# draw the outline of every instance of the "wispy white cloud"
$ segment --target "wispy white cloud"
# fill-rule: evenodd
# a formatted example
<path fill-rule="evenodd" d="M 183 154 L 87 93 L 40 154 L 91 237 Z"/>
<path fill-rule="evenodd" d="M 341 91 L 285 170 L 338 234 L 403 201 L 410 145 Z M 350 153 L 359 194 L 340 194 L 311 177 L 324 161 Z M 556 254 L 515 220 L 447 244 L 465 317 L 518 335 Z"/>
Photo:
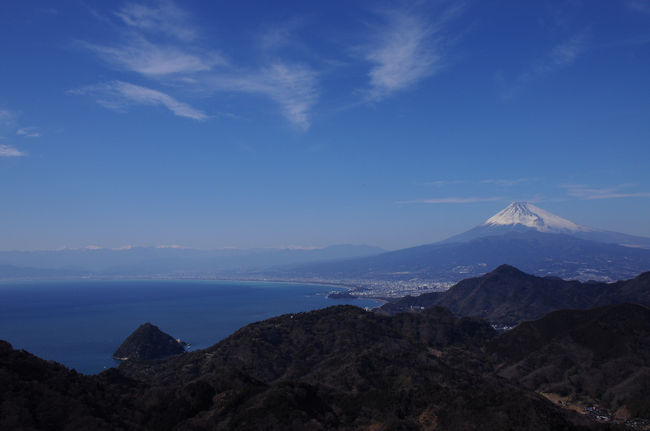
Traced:
<path fill-rule="evenodd" d="M 599 199 L 606 199 L 629 198 L 650 198 L 650 192 L 634 192 L 630 193 L 611 193 L 599 194 L 583 197 L 588 200 Z"/>
<path fill-rule="evenodd" d="M 277 49 L 285 46 L 290 43 L 290 30 L 285 26 L 280 27 L 275 27 L 267 31 L 262 35 L 261 40 L 261 48 L 268 51 Z"/>
<path fill-rule="evenodd" d="M 521 184 L 529 181 L 529 179 L 525 178 L 519 178 L 517 179 L 485 179 L 480 181 L 481 184 L 490 184 L 500 186 L 513 186 Z"/>
<path fill-rule="evenodd" d="M 0 140 L 8 143 L 0 145 L 0 157 L 5 158 L 27 156 L 27 153 L 17 148 L 14 144 L 19 138 L 35 138 L 40 137 L 40 132 L 38 127 L 27 127 L 21 126 L 19 120 L 22 115 L 20 111 L 4 108 L 0 108 Z"/>
<path fill-rule="evenodd" d="M 257 72 L 230 74 L 212 74 L 206 80 L 207 85 L 214 91 L 237 92 L 264 95 L 279 104 L 285 117 L 294 124 L 305 130 L 310 127 L 309 110 L 316 102 L 318 98 L 317 81 L 317 73 L 307 66 L 299 65 L 291 65 L 278 62 Z"/>
<path fill-rule="evenodd" d="M 421 199 L 401 201 L 396 202 L 399 204 L 462 204 L 483 202 L 506 201 L 507 199 L 503 197 L 447 197 L 445 198 L 437 198 Z"/>
<path fill-rule="evenodd" d="M 457 185 L 466 183 L 466 181 L 462 180 L 438 180 L 434 181 L 429 181 L 422 184 L 426 186 L 441 187 L 449 185 Z"/>
<path fill-rule="evenodd" d="M 443 65 L 442 58 L 444 46 L 446 39 L 442 32 L 446 24 L 462 10 L 461 6 L 456 6 L 443 12 L 441 19 L 436 22 L 430 22 L 421 14 L 416 11 L 385 11 L 381 13 L 385 23 L 376 33 L 376 40 L 367 50 L 364 58 L 373 64 L 369 72 L 370 86 L 367 95 L 369 100 L 381 100 L 394 92 L 408 88 L 416 84 L 425 78 L 435 74 Z"/>
<path fill-rule="evenodd" d="M 186 249 L 190 248 L 185 246 L 174 244 L 170 245 L 159 245 L 154 248 L 161 249 Z"/>
<path fill-rule="evenodd" d="M 0 157 L 15 157 L 26 156 L 26 153 L 23 152 L 11 146 L 0 144 Z"/>
<path fill-rule="evenodd" d="M 103 44 L 80 42 L 81 46 L 95 53 L 102 59 L 114 67 L 149 76 L 159 77 L 172 74 L 190 74 L 209 70 L 226 62 L 223 56 L 213 50 L 204 49 L 196 40 L 199 32 L 188 13 L 170 0 L 157 2 L 153 6 L 136 3 L 128 3 L 113 14 L 120 19 L 116 24 L 118 43 Z"/>
<path fill-rule="evenodd" d="M 281 107 L 282 113 L 290 122 L 304 130 L 310 127 L 310 110 L 318 99 L 318 86 L 317 73 L 309 66 L 276 60 L 266 66 L 255 68 L 242 68 L 232 64 L 217 51 L 206 49 L 199 44 L 199 30 L 194 26 L 188 13 L 171 1 L 164 1 L 153 7 L 137 3 L 129 3 L 114 14 L 120 19 L 117 26 L 120 42 L 116 44 L 101 44 L 81 42 L 81 46 L 97 55 L 115 68 L 138 73 L 149 79 L 155 78 L 153 87 L 161 83 L 174 84 L 168 88 L 186 87 L 193 93 L 210 93 L 223 92 L 257 94 L 271 99 Z M 178 115 L 198 119 L 206 119 L 207 115 L 175 99 L 164 92 L 119 81 L 86 87 L 72 92 L 79 94 L 93 94 L 99 96 L 97 101 L 108 108 L 123 109 L 127 104 L 163 105 Z M 264 49 L 273 49 L 288 43 L 290 31 L 301 22 L 293 21 L 284 26 L 280 26 L 266 36 Z M 153 37 L 154 32 L 166 37 Z"/>
<path fill-rule="evenodd" d="M 107 83 L 84 87 L 76 90 L 72 90 L 71 93 L 81 95 L 89 94 L 98 97 L 97 101 L 104 106 L 113 109 L 120 110 L 129 105 L 134 104 L 154 106 L 162 106 L 168 109 L 178 116 L 198 120 L 204 120 L 208 118 L 208 115 L 162 92 L 152 89 L 121 81 L 113 81 Z"/>
<path fill-rule="evenodd" d="M 305 25 L 305 19 L 301 18 L 293 18 L 281 23 L 275 23 L 264 30 L 260 37 L 260 45 L 263 51 L 270 52 L 291 46 L 294 47 L 298 46 L 303 47 L 302 42 L 295 35 L 296 31 Z"/>
<path fill-rule="evenodd" d="M 226 64 L 226 60 L 217 52 L 192 52 L 192 49 L 171 45 L 155 44 L 140 36 L 134 34 L 127 43 L 113 46 L 106 46 L 82 42 L 83 46 L 99 55 L 103 60 L 117 68 L 135 72 L 147 76 L 161 76 L 175 74 L 189 74 L 211 70 L 214 66 Z"/>
<path fill-rule="evenodd" d="M 0 130 L 4 133 L 11 133 L 11 129 L 15 128 L 18 116 L 19 118 L 20 113 L 7 109 L 0 109 Z"/>
<path fill-rule="evenodd" d="M 41 136 L 41 135 L 38 128 L 36 127 L 25 127 L 18 129 L 16 132 L 17 135 L 22 136 L 26 138 L 36 138 Z"/>
<path fill-rule="evenodd" d="M 587 48 L 588 32 L 584 31 L 583 32 L 575 34 L 552 47 L 550 51 L 542 58 L 533 63 L 529 69 L 518 75 L 513 84 L 504 91 L 502 95 L 505 99 L 513 96 L 528 84 L 549 75 L 557 72 L 573 64 L 577 59 Z"/>
<path fill-rule="evenodd" d="M 153 7 L 148 5 L 133 3 L 128 3 L 115 13 L 122 21 L 126 25 L 144 32 L 157 33 L 162 33 L 168 36 L 179 39 L 183 41 L 192 41 L 197 37 L 198 32 L 192 24 L 190 15 L 171 1 L 168 0 L 159 2 Z"/>
<path fill-rule="evenodd" d="M 609 187 L 593 187 L 582 184 L 567 184 L 562 186 L 566 191 L 567 195 L 571 197 L 587 200 L 609 199 L 628 198 L 650 198 L 650 192 L 631 192 L 626 190 L 635 185 L 633 184 L 625 184 Z"/>
<path fill-rule="evenodd" d="M 517 179 L 485 179 L 476 181 L 460 180 L 441 180 L 426 182 L 422 184 L 426 186 L 440 187 L 452 185 L 456 185 L 472 183 L 477 184 L 484 184 L 500 186 L 509 187 L 518 185 L 532 180 L 528 178 L 519 178 Z"/>
<path fill-rule="evenodd" d="M 584 50 L 586 46 L 586 33 L 580 33 L 556 45 L 551 51 L 547 61 L 540 66 L 540 73 L 543 73 L 565 67 L 573 63 L 576 59 Z"/>

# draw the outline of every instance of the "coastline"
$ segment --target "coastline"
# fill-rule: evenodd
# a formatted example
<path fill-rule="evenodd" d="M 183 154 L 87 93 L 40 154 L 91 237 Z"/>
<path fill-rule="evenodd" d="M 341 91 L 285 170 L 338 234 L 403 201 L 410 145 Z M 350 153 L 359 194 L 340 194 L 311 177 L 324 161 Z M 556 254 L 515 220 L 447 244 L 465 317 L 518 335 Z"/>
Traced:
<path fill-rule="evenodd" d="M 354 294 L 355 289 L 366 289 L 363 285 L 346 282 L 308 279 L 304 280 L 294 279 L 272 279 L 260 277 L 236 277 L 228 278 L 224 277 L 196 276 L 173 277 L 165 275 L 155 276 L 92 276 L 83 276 L 59 277 L 32 277 L 0 278 L 0 286 L 10 286 L 14 283 L 19 284 L 81 282 L 191 282 L 246 283 L 271 283 L 314 286 L 338 289 L 342 289 L 342 293 L 351 293 L 350 297 L 344 299 L 353 300 L 368 300 L 380 303 L 375 308 L 392 301 L 387 297 L 375 295 L 363 296 L 358 296 Z M 344 298 L 332 298 L 326 295 L 327 298 L 336 301 Z M 405 295 L 394 297 L 398 299 Z"/>
<path fill-rule="evenodd" d="M 112 354 L 119 345 L 133 330 L 146 321 L 151 321 L 176 337 L 192 343 L 192 350 L 211 346 L 248 324 L 284 314 L 298 313 L 343 304 L 350 304 L 362 308 L 374 308 L 381 305 L 380 301 L 372 299 L 336 300 L 326 298 L 326 294 L 333 289 L 332 285 L 316 283 L 283 282 L 264 280 L 181 280 L 167 278 L 163 280 L 113 280 L 100 279 L 5 281 L 0 285 L 0 309 L 3 315 L 3 338 L 16 347 L 30 351 L 42 358 L 59 362 L 84 374 L 94 374 L 117 363 Z M 37 316 L 48 315 L 47 321 Z"/>

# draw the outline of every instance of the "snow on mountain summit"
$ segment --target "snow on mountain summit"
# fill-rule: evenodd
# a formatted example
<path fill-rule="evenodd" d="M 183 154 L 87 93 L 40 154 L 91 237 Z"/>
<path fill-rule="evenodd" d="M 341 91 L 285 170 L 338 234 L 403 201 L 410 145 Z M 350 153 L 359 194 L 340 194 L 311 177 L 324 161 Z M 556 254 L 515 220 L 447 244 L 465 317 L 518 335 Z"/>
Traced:
<path fill-rule="evenodd" d="M 508 226 L 521 225 L 535 229 L 541 232 L 562 233 L 591 231 L 591 229 L 574 223 L 568 220 L 548 212 L 527 202 L 513 202 L 501 211 L 487 220 L 483 225 L 486 226 Z"/>
<path fill-rule="evenodd" d="M 642 237 L 583 226 L 548 212 L 527 202 L 513 202 L 504 209 L 490 218 L 482 224 L 462 233 L 453 236 L 440 243 L 466 242 L 485 237 L 495 237 L 510 233 L 524 233 L 531 230 L 544 234 L 562 234 L 589 241 L 603 243 L 616 244 L 621 246 L 650 249 L 650 238 Z"/>

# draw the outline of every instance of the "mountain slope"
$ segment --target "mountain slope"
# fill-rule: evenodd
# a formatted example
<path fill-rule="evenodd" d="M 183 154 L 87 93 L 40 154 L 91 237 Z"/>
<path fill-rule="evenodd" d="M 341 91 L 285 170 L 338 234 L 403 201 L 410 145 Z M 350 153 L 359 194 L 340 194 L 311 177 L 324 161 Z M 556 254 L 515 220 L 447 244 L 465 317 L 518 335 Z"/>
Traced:
<path fill-rule="evenodd" d="M 511 232 L 525 232 L 532 231 L 563 234 L 590 241 L 607 243 L 633 247 L 650 248 L 650 238 L 636 236 L 582 226 L 544 210 L 532 204 L 525 202 L 513 202 L 504 209 L 488 219 L 482 224 L 463 233 L 451 237 L 443 241 L 443 243 L 463 242 L 486 236 L 502 235 Z"/>
<path fill-rule="evenodd" d="M 629 304 L 619 304 L 584 311 L 566 310 L 553 312 L 539 320 L 523 323 L 512 330 L 491 341 L 488 348 L 496 357 L 498 362 L 497 371 L 499 375 L 522 384 L 532 390 L 558 395 L 572 403 L 598 404 L 613 411 L 625 407 L 627 415 L 650 417 L 650 309 L 644 306 Z"/>
<path fill-rule="evenodd" d="M 99 376 L 85 376 L 67 369 L 59 364 L 41 359 L 24 351 L 14 350 L 10 344 L 0 340 L 0 430 L 90 430 L 144 430 L 129 418 L 137 415 L 138 408 L 132 404 L 130 399 L 125 395 L 138 389 L 140 385 L 136 382 L 128 379 L 115 370 L 110 370 Z"/>
<path fill-rule="evenodd" d="M 392 317 L 378 316 L 350 306 L 339 306 L 313 312 L 282 316 L 247 326 L 212 348 L 176 357 L 153 368 L 125 362 L 119 369 L 133 377 L 151 382 L 154 388 L 179 387 L 200 383 L 204 385 L 206 408 L 202 414 L 180 424 L 180 428 L 205 428 L 207 423 L 217 424 L 213 429 L 258 429 L 261 423 L 267 429 L 439 429 L 454 430 L 467 429 L 468 424 L 481 424 L 481 429 L 572 429 L 559 412 L 533 394 L 519 391 L 515 386 L 489 376 L 489 369 L 471 353 L 495 334 L 484 322 L 455 318 L 444 309 L 434 309 L 418 315 L 408 314 Z M 159 404 L 152 407 L 157 412 L 169 412 L 167 400 L 160 398 Z M 224 374 L 238 376 L 233 385 L 223 378 Z"/>
<path fill-rule="evenodd" d="M 390 280 L 419 279 L 441 281 L 458 281 L 464 278 L 484 274 L 487 268 L 494 268 L 505 262 L 535 275 L 552 275 L 568 279 L 596 279 L 612 281 L 632 277 L 650 269 L 650 250 L 582 240 L 568 235 L 538 232 L 533 229 L 522 232 L 513 231 L 500 235 L 481 237 L 465 242 L 431 244 L 384 253 L 374 256 L 327 263 L 322 263 L 275 269 L 267 273 L 282 276 L 296 275 L 334 279 L 383 279 Z"/>
<path fill-rule="evenodd" d="M 444 292 L 424 294 L 417 297 L 406 297 L 394 303 L 386 304 L 380 308 L 383 312 L 394 313 L 416 310 L 433 306 L 443 306 L 460 316 L 471 316 L 485 319 L 499 326 L 512 326 L 524 320 L 531 320 L 539 318 L 552 311 L 563 309 L 584 309 L 596 306 L 626 302 L 632 302 L 650 305 L 650 272 L 642 274 L 633 279 L 610 284 L 604 283 L 583 283 L 548 277 L 539 277 L 527 274 L 509 265 L 501 265 L 493 271 L 480 277 L 465 279 Z"/>
<path fill-rule="evenodd" d="M 280 277 L 296 276 L 329 279 L 419 280 L 443 282 L 455 282 L 467 277 L 483 274 L 485 270 L 506 263 L 536 275 L 552 275 L 567 279 L 611 281 L 633 277 L 637 274 L 650 270 L 650 239 L 594 229 L 579 225 L 525 202 L 514 202 L 479 226 L 441 242 L 388 252 L 373 256 L 326 263 L 316 263 L 275 269 L 266 273 Z"/>
<path fill-rule="evenodd" d="M 47 417 L 39 403 L 29 404 L 28 399 L 45 400 L 47 396 L 67 395 L 54 403 L 60 412 L 79 411 L 79 416 L 63 413 L 52 426 L 62 429 L 230 430 L 358 430 L 452 430 L 572 430 L 592 428 L 574 426 L 570 420 L 585 420 L 568 414 L 536 394 L 492 374 L 491 366 L 481 356 L 481 348 L 496 335 L 486 322 L 456 318 L 444 309 L 435 308 L 424 313 L 385 317 L 350 306 L 340 306 L 312 312 L 281 316 L 247 326 L 211 348 L 174 357 L 162 362 L 123 362 L 118 371 L 110 370 L 97 376 L 81 376 L 0 344 L 0 384 L 0 399 L 4 406 L 20 406 L 20 417 L 0 415 L 0 427 L 40 424 Z M 33 364 L 27 373 L 22 370 L 24 357 Z"/>
<path fill-rule="evenodd" d="M 526 202 L 514 202 L 500 212 L 489 218 L 484 224 L 484 226 L 506 226 L 521 225 L 535 229 L 541 232 L 562 233 L 568 233 L 584 231 L 589 231 L 592 229 L 578 225 L 566 219 L 562 218 L 533 205 Z"/>

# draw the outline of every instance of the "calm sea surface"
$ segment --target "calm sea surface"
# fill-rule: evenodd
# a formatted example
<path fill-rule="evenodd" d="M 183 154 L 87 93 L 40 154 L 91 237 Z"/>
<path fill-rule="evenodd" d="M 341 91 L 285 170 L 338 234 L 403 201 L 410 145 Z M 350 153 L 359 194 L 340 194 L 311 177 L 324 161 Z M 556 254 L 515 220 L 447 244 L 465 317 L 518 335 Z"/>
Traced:
<path fill-rule="evenodd" d="M 95 373 L 116 365 L 111 356 L 124 339 L 142 323 L 151 322 L 174 337 L 190 343 L 193 350 L 207 347 L 219 341 L 246 324 L 281 314 L 312 310 L 339 304 L 353 304 L 361 307 L 378 305 L 375 301 L 326 299 L 327 292 L 336 289 L 330 286 L 282 283 L 219 281 L 39 281 L 35 282 L 0 282 L 0 338 L 10 342 L 14 348 L 24 349 L 42 358 L 59 362 L 82 373 Z"/>

